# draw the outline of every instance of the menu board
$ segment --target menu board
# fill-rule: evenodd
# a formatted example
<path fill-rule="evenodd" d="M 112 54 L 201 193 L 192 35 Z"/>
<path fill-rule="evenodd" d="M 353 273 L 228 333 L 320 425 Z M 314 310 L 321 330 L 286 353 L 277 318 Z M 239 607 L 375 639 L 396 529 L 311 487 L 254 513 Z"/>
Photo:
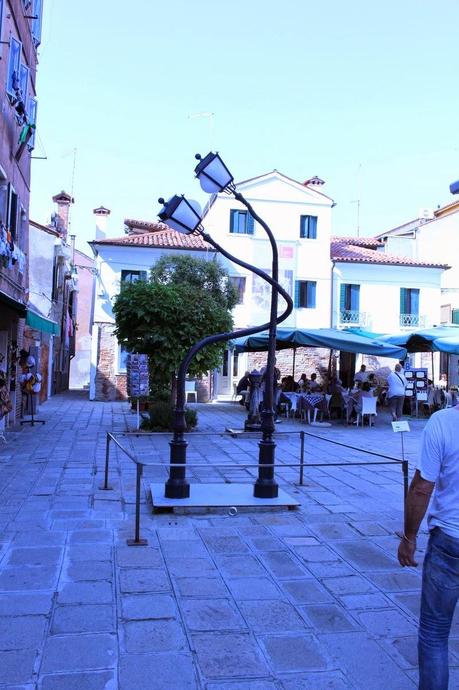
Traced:
<path fill-rule="evenodd" d="M 148 356 L 144 354 L 133 354 L 129 353 L 127 357 L 127 390 L 128 396 L 132 398 L 147 397 L 149 393 L 149 383 L 148 360 Z"/>
<path fill-rule="evenodd" d="M 405 392 L 405 396 L 414 398 L 418 397 L 420 393 L 424 396 L 427 392 L 428 382 L 428 372 L 427 368 L 413 368 L 405 370 L 404 374 L 407 381 Z"/>

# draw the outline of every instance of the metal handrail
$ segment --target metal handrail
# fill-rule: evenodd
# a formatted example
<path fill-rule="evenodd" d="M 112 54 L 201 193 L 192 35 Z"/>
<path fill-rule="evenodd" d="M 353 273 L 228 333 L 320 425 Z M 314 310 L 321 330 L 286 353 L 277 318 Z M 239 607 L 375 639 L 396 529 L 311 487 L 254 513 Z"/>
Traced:
<path fill-rule="evenodd" d="M 278 467 L 288 468 L 299 467 L 299 485 L 304 486 L 304 467 L 364 466 L 401 464 L 403 476 L 404 494 L 404 505 L 407 497 L 409 476 L 408 477 L 409 468 L 408 461 L 346 444 L 301 430 L 297 432 L 277 432 L 281 435 L 290 435 L 298 433 L 300 437 L 300 461 L 296 463 L 277 463 Z M 386 458 L 384 461 L 321 462 L 304 463 L 304 436 L 308 436 L 370 455 Z M 100 488 L 104 490 L 112 490 L 108 483 L 110 447 L 110 441 L 114 442 L 126 456 L 136 464 L 136 483 L 135 538 L 127 540 L 127 544 L 131 546 L 148 545 L 148 540 L 140 538 L 140 507 L 141 479 L 144 467 L 161 467 L 167 469 L 168 466 L 161 462 L 149 462 L 141 461 L 118 441 L 112 432 L 107 432 L 106 443 L 105 471 L 104 484 Z M 258 468 L 259 463 L 242 463 L 234 464 L 217 462 L 212 464 L 206 463 L 183 463 L 190 467 L 223 468 L 237 470 L 254 467 Z M 118 435 L 142 437 L 148 435 L 162 435 L 154 432 L 147 433 L 129 432 L 114 432 Z M 195 436 L 216 435 L 215 432 L 197 432 Z M 255 435 L 259 432 L 251 432 L 243 435 Z M 268 466 L 275 468 L 274 464 Z M 179 467 L 182 463 L 178 463 Z"/>

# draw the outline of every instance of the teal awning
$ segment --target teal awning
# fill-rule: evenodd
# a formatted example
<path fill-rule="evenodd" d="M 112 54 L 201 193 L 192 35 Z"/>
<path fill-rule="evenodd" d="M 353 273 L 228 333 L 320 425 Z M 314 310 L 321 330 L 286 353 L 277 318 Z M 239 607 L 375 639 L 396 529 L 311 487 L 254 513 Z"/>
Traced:
<path fill-rule="evenodd" d="M 329 328 L 315 329 L 298 329 L 281 327 L 277 329 L 276 350 L 301 347 L 320 347 L 338 350 L 346 352 L 366 354 L 402 359 L 406 358 L 406 348 L 368 337 L 363 337 L 346 330 L 341 330 Z M 268 331 L 240 338 L 230 341 L 236 352 L 259 351 L 264 351 L 268 349 Z"/>
<path fill-rule="evenodd" d="M 450 325 L 448 326 L 436 326 L 431 328 L 405 332 L 392 335 L 381 336 L 382 341 L 388 343 L 404 347 L 410 352 L 427 352 L 438 351 L 443 352 L 456 353 L 459 348 L 459 325 Z"/>
<path fill-rule="evenodd" d="M 26 324 L 32 328 L 54 335 L 59 335 L 60 332 L 59 325 L 55 322 L 29 309 L 26 316 Z"/>

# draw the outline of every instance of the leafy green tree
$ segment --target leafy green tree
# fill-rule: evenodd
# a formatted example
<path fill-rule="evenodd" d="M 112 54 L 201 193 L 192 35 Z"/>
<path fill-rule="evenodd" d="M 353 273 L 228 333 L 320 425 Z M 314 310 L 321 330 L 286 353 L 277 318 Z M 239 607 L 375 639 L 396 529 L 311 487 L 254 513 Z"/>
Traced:
<path fill-rule="evenodd" d="M 217 261 L 201 259 L 181 255 L 177 256 L 168 255 L 161 258 L 151 270 L 149 280 L 125 284 L 116 298 L 113 309 L 116 321 L 115 333 L 119 341 L 131 352 L 148 354 L 150 363 L 150 385 L 153 396 L 169 391 L 173 399 L 175 395 L 175 376 L 179 365 L 188 350 L 198 341 L 208 335 L 232 330 L 233 322 L 231 312 L 237 300 L 236 293 L 228 278 L 228 274 Z M 190 363 L 189 372 L 190 376 L 201 376 L 221 363 L 225 342 L 203 348 Z"/>

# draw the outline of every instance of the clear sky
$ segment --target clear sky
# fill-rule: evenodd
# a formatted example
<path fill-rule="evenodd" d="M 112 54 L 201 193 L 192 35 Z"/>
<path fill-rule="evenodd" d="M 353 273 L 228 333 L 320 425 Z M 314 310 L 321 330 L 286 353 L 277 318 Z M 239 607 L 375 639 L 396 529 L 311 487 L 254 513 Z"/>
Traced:
<path fill-rule="evenodd" d="M 75 197 L 70 224 L 80 249 L 90 252 L 86 242 L 94 237 L 93 209 L 101 204 L 111 209 L 109 236 L 123 235 L 123 218 L 156 219 L 158 197 L 181 193 L 203 201 L 198 182 L 193 179 L 194 153 L 218 149 L 237 181 L 275 169 L 302 182 L 316 174 L 327 182 L 323 191 L 334 199 L 333 233 L 357 234 L 357 203 L 360 199 L 360 234 L 376 234 L 417 216 L 420 208 L 435 208 L 451 201 L 449 183 L 459 178 L 458 85 L 458 48 L 459 4 L 457 0 L 387 0 L 383 4 L 361 0 L 282 0 L 232 0 L 228 3 L 205 0 L 134 0 L 128 3 L 117 0 L 44 0 L 43 42 L 39 50 L 37 146 L 33 154 L 47 160 L 33 160 L 31 218 L 48 223 L 53 206 L 51 197 L 63 188 Z"/>

